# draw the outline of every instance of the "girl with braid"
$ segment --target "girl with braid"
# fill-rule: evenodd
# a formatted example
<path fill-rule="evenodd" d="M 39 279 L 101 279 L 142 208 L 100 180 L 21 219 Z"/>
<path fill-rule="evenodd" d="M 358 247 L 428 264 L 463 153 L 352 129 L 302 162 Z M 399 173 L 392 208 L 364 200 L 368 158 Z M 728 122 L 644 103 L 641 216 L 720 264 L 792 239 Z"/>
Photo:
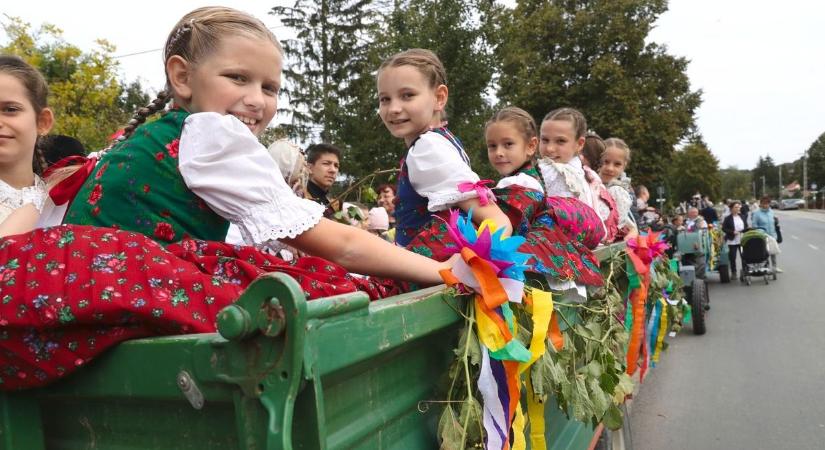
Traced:
<path fill-rule="evenodd" d="M 284 272 L 296 279 L 309 299 L 362 290 L 374 299 L 400 293 L 404 286 L 392 281 L 352 277 L 346 270 L 426 284 L 440 283 L 439 271 L 450 266 L 399 248 L 366 231 L 325 220 L 322 206 L 296 196 L 285 182 L 273 159 L 256 139 L 275 115 L 283 57 L 279 43 L 262 22 L 246 14 L 223 6 L 194 9 L 178 22 L 165 44 L 166 91 L 134 117 L 117 143 L 74 168 L 60 162 L 54 176 L 61 179 L 49 194 L 58 206 L 68 203 L 64 224 L 0 239 L 0 389 L 17 389 L 45 384 L 80 367 L 107 348 L 126 339 L 165 334 L 214 332 L 217 312 L 234 301 L 252 280 L 267 272 Z M 277 247 L 281 242 L 318 257 L 301 257 L 289 263 L 261 249 Z M 223 242 L 230 222 L 239 228 L 247 246 L 234 246 Z M 170 100 L 173 107 L 148 124 L 146 117 L 161 111 Z"/>
<path fill-rule="evenodd" d="M 25 231 L 33 227 L 43 209 L 46 196 L 46 185 L 38 175 L 45 166 L 45 162 L 37 146 L 51 128 L 54 120 L 52 111 L 47 104 L 48 88 L 42 75 L 34 68 L 16 56 L 1 55 L 0 60 L 0 224 L 0 235 L 4 236 Z"/>

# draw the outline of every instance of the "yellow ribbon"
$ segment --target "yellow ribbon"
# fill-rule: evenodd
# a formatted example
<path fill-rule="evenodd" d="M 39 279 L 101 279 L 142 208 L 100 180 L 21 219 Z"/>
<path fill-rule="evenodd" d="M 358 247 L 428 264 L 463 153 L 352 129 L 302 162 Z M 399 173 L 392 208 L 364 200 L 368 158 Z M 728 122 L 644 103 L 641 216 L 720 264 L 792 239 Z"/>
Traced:
<path fill-rule="evenodd" d="M 545 407 L 544 403 L 538 401 L 533 392 L 532 385 L 529 375 L 527 378 L 527 400 L 528 416 L 530 424 L 530 434 L 531 450 L 546 450 L 545 427 Z"/>
<path fill-rule="evenodd" d="M 519 375 L 525 371 L 540 357 L 545 353 L 547 333 L 554 307 L 554 305 L 551 293 L 537 289 L 532 289 L 531 296 L 532 309 L 533 329 L 529 351 L 532 353 L 529 362 L 519 364 Z"/>
<path fill-rule="evenodd" d="M 521 401 L 520 401 L 516 408 L 514 420 L 512 426 L 513 439 L 512 450 L 526 450 L 526 443 L 524 431 L 525 425 L 525 419 L 522 410 Z"/>
<path fill-rule="evenodd" d="M 663 341 L 667 330 L 668 320 L 667 312 L 668 308 L 667 302 L 663 298 L 659 300 L 662 304 L 662 310 L 660 320 L 660 324 L 657 339 L 655 350 L 652 358 L 653 362 L 658 362 L 659 360 L 661 350 L 663 346 Z"/>

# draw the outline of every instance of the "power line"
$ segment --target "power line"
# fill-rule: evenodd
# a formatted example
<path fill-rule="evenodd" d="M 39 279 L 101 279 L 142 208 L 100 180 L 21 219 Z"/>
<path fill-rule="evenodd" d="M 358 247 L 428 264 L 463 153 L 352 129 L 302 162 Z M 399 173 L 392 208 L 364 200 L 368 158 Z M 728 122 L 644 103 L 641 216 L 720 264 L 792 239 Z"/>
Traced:
<path fill-rule="evenodd" d="M 118 59 L 145 54 L 162 51 L 162 48 L 158 48 L 156 49 L 147 50 L 135 52 L 122 55 L 113 56 L 113 59 Z M 273 30 L 287 27 L 284 25 L 277 25 L 279 26 L 268 27 L 269 30 Z"/>

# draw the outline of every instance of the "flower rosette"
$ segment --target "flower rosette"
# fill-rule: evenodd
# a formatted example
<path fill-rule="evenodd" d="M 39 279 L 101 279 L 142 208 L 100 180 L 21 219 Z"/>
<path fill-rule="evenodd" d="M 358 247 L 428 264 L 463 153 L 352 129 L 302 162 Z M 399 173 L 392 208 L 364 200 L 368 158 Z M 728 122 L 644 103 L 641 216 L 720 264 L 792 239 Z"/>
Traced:
<path fill-rule="evenodd" d="M 520 403 L 522 381 L 521 376 L 546 350 L 545 344 L 553 309 L 552 297 L 548 292 L 532 289 L 525 295 L 525 272 L 530 255 L 517 250 L 526 239 L 519 236 L 504 237 L 502 228 L 497 230 L 493 221 L 483 221 L 476 230 L 472 222 L 472 210 L 465 218 L 456 211 L 451 211 L 446 230 L 457 246 L 453 251 L 462 257 L 451 268 L 440 273 L 449 286 L 463 286 L 473 292 L 470 319 L 474 319 L 482 357 L 478 385 L 483 401 L 482 418 L 485 435 L 485 449 L 510 449 L 509 436 L 513 436 L 513 449 L 525 449 L 525 420 Z M 518 325 L 514 317 L 513 307 L 523 308 L 532 316 L 533 326 L 529 350 L 517 337 Z M 543 427 L 543 408 L 528 394 L 528 412 L 533 428 Z M 531 436 L 532 449 L 546 448 L 542 437 Z"/>

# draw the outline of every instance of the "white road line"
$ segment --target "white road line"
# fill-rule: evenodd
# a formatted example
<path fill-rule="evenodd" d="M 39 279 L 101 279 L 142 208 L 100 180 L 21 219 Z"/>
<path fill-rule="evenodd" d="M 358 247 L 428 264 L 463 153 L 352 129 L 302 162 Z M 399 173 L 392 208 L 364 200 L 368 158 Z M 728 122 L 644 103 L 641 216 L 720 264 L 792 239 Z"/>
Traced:
<path fill-rule="evenodd" d="M 791 238 L 795 240 L 799 240 L 799 238 L 797 236 L 793 235 L 791 235 Z"/>
<path fill-rule="evenodd" d="M 808 246 L 814 250 L 819 250 L 819 248 L 811 244 L 808 244 Z"/>

